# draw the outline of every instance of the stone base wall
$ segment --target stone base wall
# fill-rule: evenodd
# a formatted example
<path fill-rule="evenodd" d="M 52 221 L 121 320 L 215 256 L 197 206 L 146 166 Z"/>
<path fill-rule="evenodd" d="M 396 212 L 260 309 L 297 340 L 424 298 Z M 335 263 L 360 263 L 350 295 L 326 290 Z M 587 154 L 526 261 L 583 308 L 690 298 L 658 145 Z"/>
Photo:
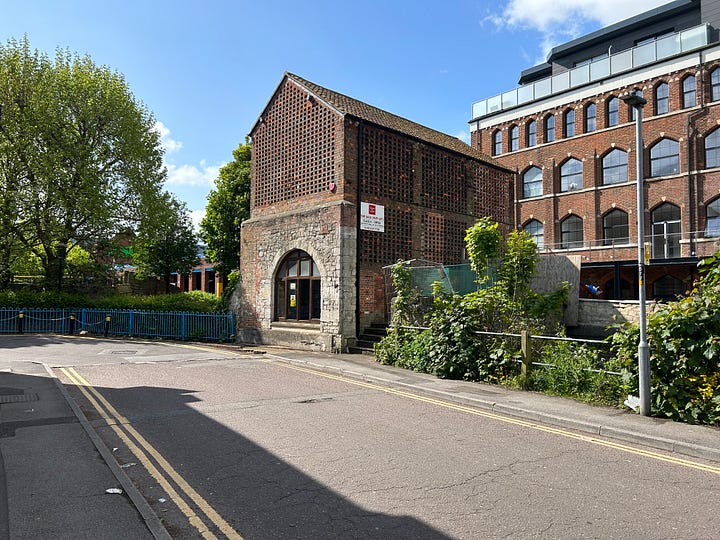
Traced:
<path fill-rule="evenodd" d="M 572 335 L 593 338 L 604 338 L 612 334 L 612 325 L 627 322 L 635 324 L 639 322 L 640 305 L 639 301 L 623 300 L 613 301 L 589 299 L 579 299 L 578 321 L 576 325 L 568 329 L 568 333 Z M 664 305 L 654 302 L 646 302 L 646 312 L 648 316 Z"/>
<path fill-rule="evenodd" d="M 241 341 L 270 343 L 271 336 L 278 336 L 278 340 L 285 339 L 273 321 L 275 308 L 274 283 L 279 264 L 288 253 L 294 250 L 302 250 L 308 253 L 317 265 L 321 275 L 321 323 L 295 323 L 307 328 L 308 338 L 304 340 L 318 350 L 332 350 L 336 347 L 346 347 L 348 341 L 355 338 L 355 314 L 356 308 L 355 277 L 356 229 L 346 224 L 354 223 L 355 205 L 343 202 L 333 202 L 325 205 L 251 218 L 242 224 L 241 239 L 240 281 L 238 285 L 238 335 Z M 288 336 L 298 335 L 295 328 Z"/>
<path fill-rule="evenodd" d="M 536 277 L 531 281 L 531 289 L 541 293 L 550 293 L 559 289 L 561 284 L 566 281 L 570 283 L 571 287 L 564 313 L 564 325 L 569 326 L 576 326 L 578 319 L 578 292 L 580 281 L 581 256 L 542 255 L 539 260 Z"/>
<path fill-rule="evenodd" d="M 348 340 L 345 336 L 321 332 L 319 327 L 305 324 L 279 323 L 275 322 L 270 329 L 261 329 L 243 328 L 239 329 L 237 338 L 238 342 L 247 344 L 283 346 L 317 351 L 338 353 L 347 351 L 349 346 L 353 344 L 353 340 Z"/>

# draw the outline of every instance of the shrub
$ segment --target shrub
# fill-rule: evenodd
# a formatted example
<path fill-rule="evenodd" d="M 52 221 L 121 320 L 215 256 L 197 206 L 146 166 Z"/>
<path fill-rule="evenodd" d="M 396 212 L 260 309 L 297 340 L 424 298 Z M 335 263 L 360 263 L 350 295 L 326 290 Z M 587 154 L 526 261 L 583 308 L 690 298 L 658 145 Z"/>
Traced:
<path fill-rule="evenodd" d="M 561 396 L 575 398 L 590 402 L 616 406 L 621 404 L 627 394 L 628 375 L 616 361 L 610 361 L 602 366 L 604 370 L 597 370 L 599 351 L 586 345 L 563 341 L 546 342 L 540 352 L 536 362 L 548 365 L 534 367 L 531 373 L 530 382 L 531 389 Z M 608 374 L 604 371 L 620 371 L 621 375 Z"/>
<path fill-rule="evenodd" d="M 651 406 L 653 414 L 692 423 L 720 424 L 720 309 L 720 251 L 699 265 L 703 276 L 688 297 L 669 303 L 662 309 L 648 317 L 647 336 L 650 353 L 650 380 Z M 633 374 L 631 390 L 637 393 L 637 348 L 639 340 L 639 330 L 637 325 L 625 325 L 612 336 L 613 348 L 619 360 Z"/>
<path fill-rule="evenodd" d="M 180 311 L 209 312 L 220 311 L 222 307 L 221 301 L 213 295 L 199 291 L 168 295 L 143 296 L 137 295 L 116 295 L 98 298 L 75 294 L 51 291 L 37 293 L 5 291 L 0 293 L 0 307 L 29 308 L 82 308 L 129 309 L 153 311 Z"/>

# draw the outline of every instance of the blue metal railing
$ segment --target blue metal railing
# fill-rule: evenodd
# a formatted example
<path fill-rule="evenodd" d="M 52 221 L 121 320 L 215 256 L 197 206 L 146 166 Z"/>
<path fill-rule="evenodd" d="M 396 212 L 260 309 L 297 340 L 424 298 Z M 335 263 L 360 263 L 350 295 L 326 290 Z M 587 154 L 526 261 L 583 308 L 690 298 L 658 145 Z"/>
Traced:
<path fill-rule="evenodd" d="M 0 334 L 32 333 L 75 334 L 82 332 L 107 336 L 112 335 L 208 341 L 233 341 L 235 332 L 235 319 L 233 313 L 159 312 L 128 310 L 84 308 L 71 309 L 23 308 L 0 308 Z"/>

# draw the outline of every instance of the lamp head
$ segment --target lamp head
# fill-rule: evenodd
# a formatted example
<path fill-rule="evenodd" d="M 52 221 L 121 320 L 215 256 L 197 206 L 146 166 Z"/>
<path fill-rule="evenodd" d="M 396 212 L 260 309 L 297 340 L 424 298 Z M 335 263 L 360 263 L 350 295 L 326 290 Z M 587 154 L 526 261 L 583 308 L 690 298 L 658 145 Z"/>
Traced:
<path fill-rule="evenodd" d="M 639 90 L 635 89 L 627 93 L 620 96 L 620 98 L 627 104 L 631 106 L 643 107 L 647 102 L 647 100 L 643 98 Z"/>

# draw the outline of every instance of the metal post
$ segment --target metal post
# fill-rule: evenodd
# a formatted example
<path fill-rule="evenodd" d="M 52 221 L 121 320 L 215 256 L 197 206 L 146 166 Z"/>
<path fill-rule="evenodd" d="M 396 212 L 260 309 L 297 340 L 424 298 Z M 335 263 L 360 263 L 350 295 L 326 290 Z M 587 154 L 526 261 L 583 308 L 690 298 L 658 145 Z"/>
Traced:
<path fill-rule="evenodd" d="M 636 160 L 637 182 L 637 216 L 638 238 L 638 291 L 640 312 L 639 328 L 640 332 L 638 350 L 639 386 L 640 412 L 642 416 L 649 416 L 651 412 L 650 401 L 650 385 L 649 346 L 647 340 L 646 290 L 645 283 L 645 247 L 644 214 L 645 209 L 644 200 L 644 186 L 643 161 L 644 155 L 642 139 L 642 110 L 647 101 L 635 91 L 622 97 L 624 102 L 632 106 L 635 110 L 636 132 Z"/>

